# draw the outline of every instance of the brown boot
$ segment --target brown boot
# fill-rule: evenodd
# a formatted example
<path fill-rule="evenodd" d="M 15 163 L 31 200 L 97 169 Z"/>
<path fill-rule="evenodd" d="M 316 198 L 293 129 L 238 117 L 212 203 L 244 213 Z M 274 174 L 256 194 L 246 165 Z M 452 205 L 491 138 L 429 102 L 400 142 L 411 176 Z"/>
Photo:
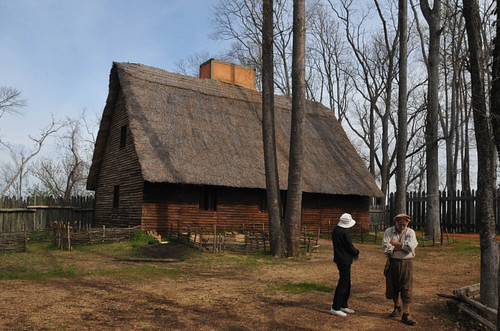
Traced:
<path fill-rule="evenodd" d="M 401 321 L 406 324 L 409 325 L 414 325 L 416 322 L 409 317 L 411 316 L 407 313 L 404 313 L 402 316 L 402 317 Z"/>
<path fill-rule="evenodd" d="M 390 317 L 397 317 L 401 315 L 401 307 L 399 306 L 395 306 L 394 309 L 390 315 Z"/>

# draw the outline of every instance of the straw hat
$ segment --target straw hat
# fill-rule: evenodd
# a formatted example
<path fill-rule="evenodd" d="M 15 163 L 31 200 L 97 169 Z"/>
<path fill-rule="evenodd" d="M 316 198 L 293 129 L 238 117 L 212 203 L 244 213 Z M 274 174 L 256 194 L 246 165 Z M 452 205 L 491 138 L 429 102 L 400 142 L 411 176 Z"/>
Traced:
<path fill-rule="evenodd" d="M 340 217 L 339 223 L 338 221 L 338 226 L 344 228 L 350 228 L 355 225 L 356 221 L 352 218 L 351 214 L 345 213 Z"/>
<path fill-rule="evenodd" d="M 411 217 L 409 215 L 401 213 L 402 214 L 399 214 L 394 217 L 394 221 L 396 221 L 400 219 L 403 220 L 407 220 L 405 221 L 409 222 L 411 221 Z"/>

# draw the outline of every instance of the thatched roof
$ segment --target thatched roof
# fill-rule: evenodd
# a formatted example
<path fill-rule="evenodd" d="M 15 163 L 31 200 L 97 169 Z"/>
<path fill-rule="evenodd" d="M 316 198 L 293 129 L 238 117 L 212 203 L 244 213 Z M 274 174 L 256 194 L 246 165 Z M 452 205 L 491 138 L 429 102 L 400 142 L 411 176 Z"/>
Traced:
<path fill-rule="evenodd" d="M 105 144 L 111 123 L 112 114 L 119 90 L 124 93 L 131 134 L 145 181 L 156 183 L 174 183 L 208 185 L 244 188 L 265 188 L 265 174 L 263 150 L 261 94 L 254 90 L 210 79 L 201 79 L 167 72 L 163 70 L 138 64 L 126 63 L 114 63 L 110 75 L 110 89 L 97 140 L 87 185 L 89 189 L 95 189 Z M 370 196 L 382 196 L 372 177 L 332 112 L 321 104 L 308 101 L 304 129 L 304 144 L 305 159 L 303 171 L 303 192 Z M 275 106 L 278 161 L 279 165 L 280 189 L 287 189 L 289 141 L 291 114 L 291 98 L 276 95 Z"/>

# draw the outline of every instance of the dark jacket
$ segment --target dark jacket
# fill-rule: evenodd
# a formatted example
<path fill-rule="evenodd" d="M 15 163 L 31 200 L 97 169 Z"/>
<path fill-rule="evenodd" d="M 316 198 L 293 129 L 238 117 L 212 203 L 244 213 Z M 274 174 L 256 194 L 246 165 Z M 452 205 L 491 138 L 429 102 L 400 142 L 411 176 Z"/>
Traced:
<path fill-rule="evenodd" d="M 344 264 L 348 265 L 353 263 L 353 259 L 358 257 L 360 251 L 354 247 L 352 243 L 351 239 L 346 229 L 338 226 L 332 231 L 332 239 L 334 250 L 334 262 L 338 264 Z"/>

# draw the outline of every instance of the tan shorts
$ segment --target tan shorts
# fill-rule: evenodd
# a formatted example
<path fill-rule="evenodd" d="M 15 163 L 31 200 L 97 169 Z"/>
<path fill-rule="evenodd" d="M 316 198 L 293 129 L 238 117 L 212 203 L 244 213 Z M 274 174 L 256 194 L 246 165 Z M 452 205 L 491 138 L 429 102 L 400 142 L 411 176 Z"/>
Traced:
<path fill-rule="evenodd" d="M 386 278 L 386 299 L 393 299 L 397 298 L 399 294 L 401 294 L 401 298 L 404 303 L 411 303 L 413 284 L 413 266 L 412 259 L 407 259 L 403 260 L 399 259 L 390 259 L 390 269 Z"/>

